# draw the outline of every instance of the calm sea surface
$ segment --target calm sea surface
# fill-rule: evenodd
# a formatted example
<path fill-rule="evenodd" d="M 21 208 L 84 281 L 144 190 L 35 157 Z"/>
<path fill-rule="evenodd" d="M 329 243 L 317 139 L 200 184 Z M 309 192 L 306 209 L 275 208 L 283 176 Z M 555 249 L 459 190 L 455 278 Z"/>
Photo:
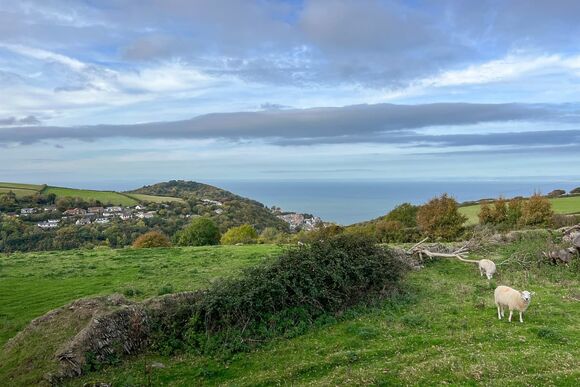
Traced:
<path fill-rule="evenodd" d="M 521 195 L 528 196 L 535 192 L 547 193 L 556 188 L 568 190 L 580 186 L 580 182 L 499 182 L 473 182 L 465 181 L 443 182 L 305 182 L 273 181 L 261 182 L 251 181 L 213 181 L 208 183 L 229 190 L 239 195 L 257 200 L 269 206 L 275 205 L 289 211 L 311 213 L 325 220 L 345 224 L 349 224 L 374 218 L 383 215 L 395 206 L 404 202 L 419 204 L 437 195 L 447 192 L 460 201 L 466 201 L 499 196 L 510 197 Z"/>

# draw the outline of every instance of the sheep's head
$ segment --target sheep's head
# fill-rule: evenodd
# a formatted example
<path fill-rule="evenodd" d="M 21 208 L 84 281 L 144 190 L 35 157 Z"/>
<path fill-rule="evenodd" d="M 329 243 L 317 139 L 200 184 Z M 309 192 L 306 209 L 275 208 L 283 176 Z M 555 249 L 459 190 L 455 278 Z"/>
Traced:
<path fill-rule="evenodd" d="M 531 296 L 535 294 L 535 292 L 523 291 L 522 293 L 521 291 L 521 296 L 524 301 L 528 303 L 531 301 Z"/>

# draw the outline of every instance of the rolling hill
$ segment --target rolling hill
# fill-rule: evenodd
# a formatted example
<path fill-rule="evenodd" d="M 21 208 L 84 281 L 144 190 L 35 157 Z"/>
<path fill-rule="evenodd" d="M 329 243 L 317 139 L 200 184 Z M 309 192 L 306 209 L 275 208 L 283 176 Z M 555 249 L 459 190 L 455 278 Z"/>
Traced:
<path fill-rule="evenodd" d="M 143 195 L 181 198 L 189 203 L 195 213 L 212 218 L 218 225 L 222 232 L 229 228 L 246 223 L 254 226 L 259 232 L 268 226 L 283 230 L 289 229 L 287 223 L 276 216 L 266 207 L 261 203 L 254 200 L 242 197 L 220 188 L 205 184 L 191 181 L 174 180 L 143 187 L 125 194 L 135 197 L 140 197 L 134 195 Z"/>

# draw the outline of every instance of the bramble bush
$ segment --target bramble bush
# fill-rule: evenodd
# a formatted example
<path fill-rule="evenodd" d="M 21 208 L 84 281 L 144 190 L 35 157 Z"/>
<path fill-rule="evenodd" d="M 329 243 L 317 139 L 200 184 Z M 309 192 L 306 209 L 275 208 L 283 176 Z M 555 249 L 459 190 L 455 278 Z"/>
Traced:
<path fill-rule="evenodd" d="M 171 343 L 174 349 L 188 348 L 196 352 L 218 355 L 226 355 L 247 349 L 270 338 L 280 336 L 288 337 L 302 333 L 310 326 L 333 316 L 358 303 L 374 300 L 397 291 L 408 266 L 389 251 L 376 245 L 373 240 L 360 235 L 342 234 L 331 238 L 287 250 L 277 259 L 246 270 L 241 277 L 220 280 L 200 295 L 193 305 L 180 305 L 181 309 L 171 313 L 171 317 L 160 322 L 155 343 Z"/>

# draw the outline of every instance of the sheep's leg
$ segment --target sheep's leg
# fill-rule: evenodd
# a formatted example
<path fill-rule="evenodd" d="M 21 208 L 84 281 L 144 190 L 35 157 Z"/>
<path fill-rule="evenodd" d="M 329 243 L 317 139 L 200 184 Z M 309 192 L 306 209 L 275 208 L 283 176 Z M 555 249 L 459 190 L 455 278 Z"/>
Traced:
<path fill-rule="evenodd" d="M 520 310 L 519 314 L 520 318 L 520 323 L 523 323 L 523 314 Z"/>
<path fill-rule="evenodd" d="M 505 311 L 503 306 L 501 306 L 501 313 L 502 319 L 505 315 Z"/>
<path fill-rule="evenodd" d="M 512 320 L 513 310 L 510 309 L 510 312 L 508 320 L 510 323 Z"/>
<path fill-rule="evenodd" d="M 497 307 L 498 319 L 500 319 L 501 321 L 502 316 L 499 304 Z"/>

